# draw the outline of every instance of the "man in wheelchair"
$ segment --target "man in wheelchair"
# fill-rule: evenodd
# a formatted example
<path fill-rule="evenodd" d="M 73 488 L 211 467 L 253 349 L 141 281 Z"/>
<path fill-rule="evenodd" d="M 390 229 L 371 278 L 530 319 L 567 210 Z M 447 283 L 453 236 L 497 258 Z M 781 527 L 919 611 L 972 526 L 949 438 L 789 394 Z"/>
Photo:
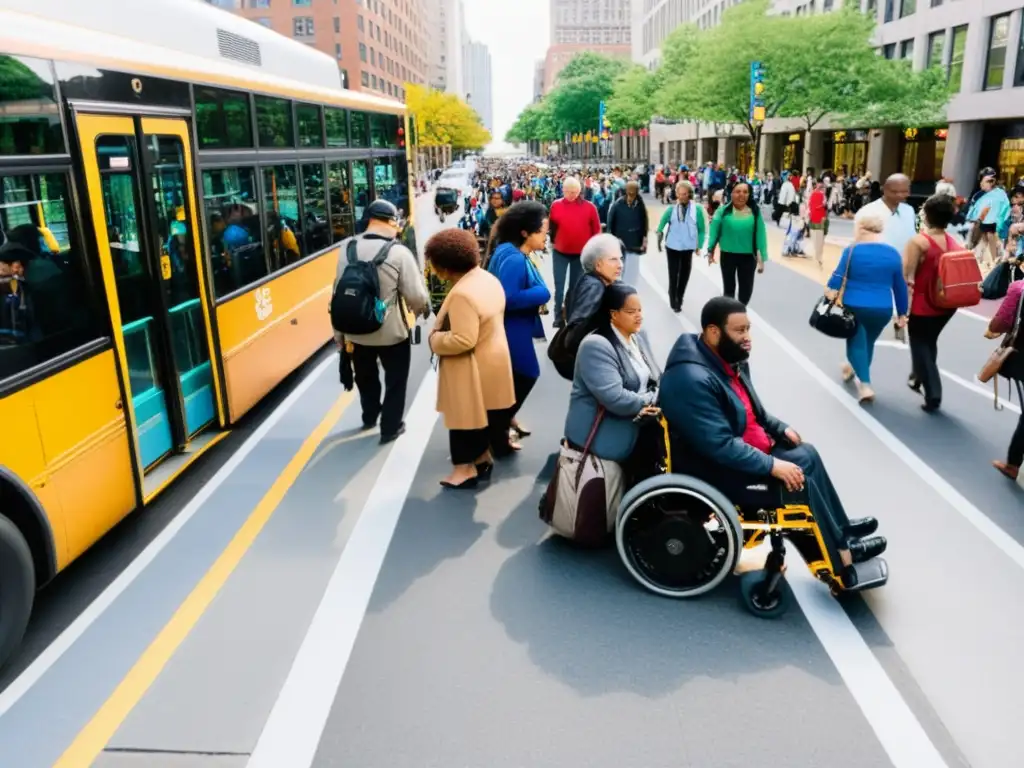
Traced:
<path fill-rule="evenodd" d="M 838 574 L 848 588 L 857 586 L 857 565 L 879 556 L 886 550 L 886 539 L 872 535 L 878 527 L 876 518 L 849 519 L 817 451 L 791 427 L 767 413 L 753 388 L 746 363 L 751 349 L 750 323 L 744 305 L 731 297 L 717 297 L 706 303 L 701 316 L 701 335 L 682 334 L 668 358 L 661 383 L 660 402 L 671 436 L 672 472 L 695 476 L 716 488 L 739 509 L 770 510 L 798 500 L 810 508 Z"/>

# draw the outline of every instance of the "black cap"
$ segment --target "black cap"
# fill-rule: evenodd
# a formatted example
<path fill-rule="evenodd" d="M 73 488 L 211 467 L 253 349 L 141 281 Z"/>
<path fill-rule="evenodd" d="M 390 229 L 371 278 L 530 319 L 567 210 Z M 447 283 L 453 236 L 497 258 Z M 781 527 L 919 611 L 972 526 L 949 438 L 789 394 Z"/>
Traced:
<path fill-rule="evenodd" d="M 378 199 L 371 202 L 366 211 L 366 215 L 367 219 L 386 221 L 394 223 L 398 222 L 399 216 L 398 209 L 391 202 L 382 199 Z"/>

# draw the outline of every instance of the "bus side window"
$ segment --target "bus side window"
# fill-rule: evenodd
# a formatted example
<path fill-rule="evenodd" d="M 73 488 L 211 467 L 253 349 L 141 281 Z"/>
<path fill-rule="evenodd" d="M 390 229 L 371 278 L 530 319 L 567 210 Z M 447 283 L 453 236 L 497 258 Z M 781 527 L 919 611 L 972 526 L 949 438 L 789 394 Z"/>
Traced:
<path fill-rule="evenodd" d="M 269 273 L 264 245 L 263 230 L 255 169 L 250 167 L 207 170 L 202 171 L 203 203 L 208 228 L 210 265 L 215 295 L 220 298 L 261 279 Z"/>
<path fill-rule="evenodd" d="M 85 344 L 101 336 L 103 325 L 90 298 L 91 286 L 82 249 L 75 241 L 73 214 L 66 176 L 61 173 L 0 176 L 0 381 L 17 374 Z"/>

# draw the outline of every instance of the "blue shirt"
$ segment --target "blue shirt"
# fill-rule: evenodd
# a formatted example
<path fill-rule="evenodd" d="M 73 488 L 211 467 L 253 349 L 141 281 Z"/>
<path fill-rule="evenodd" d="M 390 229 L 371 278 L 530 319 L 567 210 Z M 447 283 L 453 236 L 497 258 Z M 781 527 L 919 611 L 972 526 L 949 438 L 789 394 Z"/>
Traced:
<path fill-rule="evenodd" d="M 895 301 L 897 315 L 906 315 L 908 311 L 908 290 L 903 274 L 902 255 L 888 243 L 879 242 L 854 244 L 845 248 L 835 271 L 828 282 L 828 289 L 839 290 L 848 262 L 849 268 L 847 284 L 843 299 L 844 305 L 853 308 L 891 310 Z"/>
<path fill-rule="evenodd" d="M 550 291 L 537 271 L 520 250 L 510 243 L 502 243 L 494 252 L 488 264 L 488 271 L 497 277 L 504 289 L 506 300 L 504 323 L 513 371 L 532 378 L 540 377 L 540 369 L 533 341 L 536 325 L 540 323 L 538 309 L 552 298 Z"/>

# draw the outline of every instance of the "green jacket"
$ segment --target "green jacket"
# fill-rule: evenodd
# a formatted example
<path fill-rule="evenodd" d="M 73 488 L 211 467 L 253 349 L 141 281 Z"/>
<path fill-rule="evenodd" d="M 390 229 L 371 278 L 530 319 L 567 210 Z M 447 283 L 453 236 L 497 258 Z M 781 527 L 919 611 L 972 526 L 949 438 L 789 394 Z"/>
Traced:
<path fill-rule="evenodd" d="M 707 243 L 706 236 L 707 227 L 706 223 L 707 217 L 707 212 L 703 205 L 695 201 L 691 202 L 697 207 L 696 216 L 697 244 L 698 250 L 702 249 Z M 674 207 L 679 203 L 675 203 L 665 210 L 660 220 L 657 230 L 658 236 L 663 235 L 664 231 L 669 225 L 671 221 Z"/>
<path fill-rule="evenodd" d="M 708 250 L 713 253 L 716 245 L 724 252 L 759 255 L 762 262 L 768 260 L 767 233 L 765 222 L 760 212 L 750 207 L 751 215 L 743 216 L 735 216 L 730 203 L 718 208 L 711 222 Z"/>

